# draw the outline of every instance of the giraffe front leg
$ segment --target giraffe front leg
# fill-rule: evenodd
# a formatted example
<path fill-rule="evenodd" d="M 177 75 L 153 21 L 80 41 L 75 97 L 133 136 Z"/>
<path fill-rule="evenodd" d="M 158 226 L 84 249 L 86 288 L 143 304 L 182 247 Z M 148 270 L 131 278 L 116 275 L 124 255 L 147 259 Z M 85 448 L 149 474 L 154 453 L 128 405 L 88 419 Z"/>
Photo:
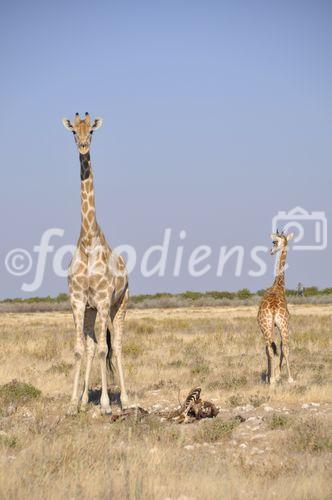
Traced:
<path fill-rule="evenodd" d="M 92 364 L 94 358 L 95 350 L 95 344 L 94 340 L 89 337 L 87 337 L 87 361 L 85 375 L 84 384 L 84 388 L 81 401 L 81 411 L 86 411 L 88 402 L 89 400 L 89 382 Z"/>
<path fill-rule="evenodd" d="M 98 311 L 100 315 L 100 334 L 98 340 L 98 352 L 100 364 L 101 372 L 102 389 L 100 402 L 101 406 L 101 414 L 111 414 L 111 409 L 110 402 L 108 394 L 107 379 L 107 372 L 106 361 L 108 350 L 107 342 L 106 338 L 109 315 L 110 306 L 108 305 L 102 309 Z"/>
<path fill-rule="evenodd" d="M 75 415 L 78 413 L 79 395 L 79 382 L 81 365 L 82 357 L 84 353 L 84 335 L 83 331 L 84 317 L 85 304 L 72 304 L 75 325 L 76 331 L 76 341 L 74 350 L 75 358 L 74 378 L 74 382 L 71 400 L 69 408 L 67 413 L 70 415 Z"/>
<path fill-rule="evenodd" d="M 94 357 L 95 353 L 96 339 L 94 329 L 95 322 L 96 316 L 96 310 L 90 309 L 86 309 L 85 313 L 84 322 L 84 333 L 86 338 L 87 362 L 85 376 L 84 386 L 84 390 L 82 395 L 81 408 L 81 412 L 86 410 L 89 398 L 89 382 L 92 364 Z"/>

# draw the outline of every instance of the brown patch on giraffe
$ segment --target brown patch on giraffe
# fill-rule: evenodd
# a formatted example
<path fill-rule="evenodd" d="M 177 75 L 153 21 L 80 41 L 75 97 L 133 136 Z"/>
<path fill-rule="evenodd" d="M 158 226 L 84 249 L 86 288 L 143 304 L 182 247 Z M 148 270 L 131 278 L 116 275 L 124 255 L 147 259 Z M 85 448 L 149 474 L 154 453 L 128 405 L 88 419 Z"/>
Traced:
<path fill-rule="evenodd" d="M 116 288 L 121 289 L 125 286 L 125 282 L 126 280 L 122 277 L 117 277 L 115 278 Z"/>
<path fill-rule="evenodd" d="M 123 258 L 121 257 L 123 256 L 119 256 L 117 263 L 117 266 L 118 270 L 123 271 L 125 268 L 125 263 Z"/>
<path fill-rule="evenodd" d="M 72 280 L 73 289 L 78 287 L 82 289 L 86 289 L 88 286 L 88 278 L 85 276 L 75 275 Z"/>
<path fill-rule="evenodd" d="M 77 269 L 75 266 L 75 272 L 77 272 L 79 274 L 83 273 L 85 271 L 86 267 L 86 265 L 82 262 L 77 265 Z"/>
<path fill-rule="evenodd" d="M 102 263 L 106 265 L 107 263 L 108 265 L 109 258 L 107 253 L 103 250 L 104 251 L 101 251 L 100 259 Z"/>
<path fill-rule="evenodd" d="M 94 221 L 95 215 L 94 211 L 90 209 L 90 210 L 87 215 L 87 218 L 90 223 L 92 223 Z"/>
<path fill-rule="evenodd" d="M 96 275 L 92 275 L 94 276 L 89 277 L 89 284 L 90 288 L 95 289 L 97 289 L 102 278 L 102 275 L 98 274 Z"/>
<path fill-rule="evenodd" d="M 101 289 L 106 289 L 107 291 L 108 287 L 108 280 L 104 277 L 101 279 L 100 280 L 98 284 L 98 288 Z"/>

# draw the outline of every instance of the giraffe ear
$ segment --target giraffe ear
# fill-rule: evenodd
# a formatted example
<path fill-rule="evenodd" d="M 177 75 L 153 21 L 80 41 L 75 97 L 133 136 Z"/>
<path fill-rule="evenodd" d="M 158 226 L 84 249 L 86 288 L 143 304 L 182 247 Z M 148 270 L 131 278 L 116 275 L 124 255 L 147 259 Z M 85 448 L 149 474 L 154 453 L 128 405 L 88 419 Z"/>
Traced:
<path fill-rule="evenodd" d="M 96 118 L 93 123 L 91 127 L 91 130 L 95 131 L 96 130 L 100 128 L 103 122 L 102 118 Z"/>
<path fill-rule="evenodd" d="M 62 122 L 65 128 L 70 131 L 73 131 L 73 126 L 70 121 L 69 119 L 63 118 L 62 117 Z"/>
<path fill-rule="evenodd" d="M 272 241 L 276 239 L 276 234 L 274 233 L 272 233 L 271 232 L 270 237 Z"/>
<path fill-rule="evenodd" d="M 293 239 L 294 235 L 294 233 L 289 233 L 287 236 L 287 241 L 289 241 Z"/>

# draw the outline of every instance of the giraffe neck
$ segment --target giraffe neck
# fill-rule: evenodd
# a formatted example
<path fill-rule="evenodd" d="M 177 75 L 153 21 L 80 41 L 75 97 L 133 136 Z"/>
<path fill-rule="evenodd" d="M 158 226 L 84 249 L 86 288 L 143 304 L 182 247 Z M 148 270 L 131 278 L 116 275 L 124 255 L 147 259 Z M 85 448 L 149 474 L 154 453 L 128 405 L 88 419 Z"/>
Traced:
<path fill-rule="evenodd" d="M 285 286 L 285 266 L 287 254 L 287 249 L 285 246 L 281 251 L 277 267 L 277 272 L 276 277 L 273 284 L 273 287 L 278 288 L 284 290 Z"/>
<path fill-rule="evenodd" d="M 92 237 L 97 233 L 98 229 L 96 218 L 95 201 L 93 177 L 90 158 L 90 154 L 89 152 L 85 154 L 80 154 L 81 180 L 81 237 L 86 238 Z"/>

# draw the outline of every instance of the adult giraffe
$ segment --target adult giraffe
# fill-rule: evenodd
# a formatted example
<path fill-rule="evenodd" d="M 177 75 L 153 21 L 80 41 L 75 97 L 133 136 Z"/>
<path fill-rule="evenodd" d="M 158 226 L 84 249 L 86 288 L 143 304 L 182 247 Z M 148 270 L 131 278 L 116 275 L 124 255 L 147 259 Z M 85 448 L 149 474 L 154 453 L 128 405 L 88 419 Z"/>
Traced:
<path fill-rule="evenodd" d="M 273 255 L 280 251 L 280 257 L 278 263 L 276 276 L 273 284 L 271 288 L 267 289 L 260 303 L 257 319 L 266 344 L 266 350 L 268 366 L 267 377 L 269 384 L 273 384 L 280 379 L 283 357 L 285 357 L 288 373 L 288 382 L 292 384 L 293 380 L 291 376 L 288 357 L 289 355 L 289 315 L 285 294 L 285 265 L 288 247 L 288 243 L 293 237 L 293 232 L 287 235 L 278 232 L 270 235 L 273 242 L 273 246 L 270 253 Z M 274 341 L 274 329 L 275 325 L 278 329 L 281 337 L 280 352 L 280 359 L 278 365 L 277 352 L 277 347 Z"/>
<path fill-rule="evenodd" d="M 128 279 L 124 261 L 121 257 L 114 254 L 108 244 L 96 220 L 93 174 L 90 161 L 90 147 L 92 135 L 102 124 L 102 119 L 96 118 L 92 124 L 88 112 L 82 120 L 77 112 L 72 123 L 65 117 L 62 121 L 65 128 L 72 132 L 79 152 L 81 183 L 81 230 L 75 253 L 68 271 L 68 277 L 70 300 L 76 329 L 74 386 L 69 410 L 69 414 L 77 414 L 79 405 L 79 383 L 81 363 L 86 343 L 87 353 L 87 360 L 83 393 L 81 400 L 81 410 L 85 409 L 88 402 L 89 381 L 92 362 L 97 344 L 101 371 L 102 390 L 100 403 L 102 414 L 110 414 L 111 410 L 107 387 L 107 361 L 111 364 L 111 341 L 108 327 L 111 320 L 114 332 L 113 348 L 120 380 L 121 398 L 122 407 L 128 406 L 128 398 L 125 387 L 122 365 L 122 335 L 128 297 Z M 100 332 L 97 339 L 95 333 L 95 323 L 97 312 L 100 319 Z"/>

